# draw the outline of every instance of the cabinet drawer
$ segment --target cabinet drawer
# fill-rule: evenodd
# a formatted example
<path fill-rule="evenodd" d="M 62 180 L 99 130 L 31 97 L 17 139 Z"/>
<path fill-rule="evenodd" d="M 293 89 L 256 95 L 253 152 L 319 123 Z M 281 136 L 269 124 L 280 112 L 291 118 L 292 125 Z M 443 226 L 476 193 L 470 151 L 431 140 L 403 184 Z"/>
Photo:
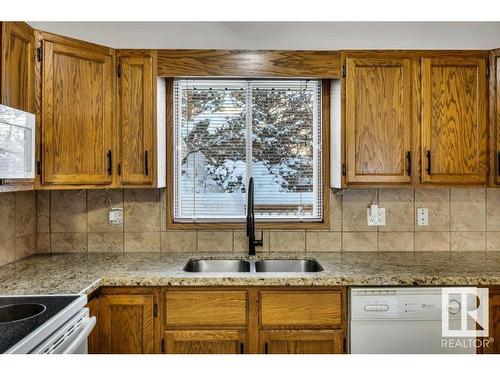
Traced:
<path fill-rule="evenodd" d="M 342 311 L 342 303 L 341 292 L 333 291 L 312 291 L 282 292 L 266 291 L 260 293 L 261 309 L 260 313 L 261 325 L 266 326 L 339 326 L 341 323 Z"/>
<path fill-rule="evenodd" d="M 184 325 L 189 326 L 246 326 L 246 317 L 247 293 L 243 291 L 173 291 L 166 293 L 166 324 L 180 326 Z"/>

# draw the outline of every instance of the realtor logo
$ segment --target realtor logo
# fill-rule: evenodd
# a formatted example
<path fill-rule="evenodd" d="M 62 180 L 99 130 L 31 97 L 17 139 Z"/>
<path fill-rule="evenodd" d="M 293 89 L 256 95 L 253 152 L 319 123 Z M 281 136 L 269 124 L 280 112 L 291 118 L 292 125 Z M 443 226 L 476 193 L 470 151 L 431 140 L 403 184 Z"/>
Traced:
<path fill-rule="evenodd" d="M 488 288 L 482 288 L 468 287 L 458 288 L 455 287 L 451 288 L 442 288 L 442 337 L 488 337 Z"/>

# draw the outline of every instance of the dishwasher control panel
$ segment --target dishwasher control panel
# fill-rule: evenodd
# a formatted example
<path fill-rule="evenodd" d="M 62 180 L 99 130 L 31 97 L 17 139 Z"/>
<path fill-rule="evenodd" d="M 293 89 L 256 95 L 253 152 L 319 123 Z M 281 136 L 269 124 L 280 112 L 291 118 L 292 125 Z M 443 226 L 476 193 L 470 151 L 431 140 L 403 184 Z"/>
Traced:
<path fill-rule="evenodd" d="M 353 288 L 350 292 L 350 298 L 351 320 L 380 319 L 409 319 L 407 320 L 419 319 L 440 320 L 442 308 L 441 293 L 441 288 L 370 288 Z M 454 313 L 457 308 L 454 304 L 453 306 Z"/>

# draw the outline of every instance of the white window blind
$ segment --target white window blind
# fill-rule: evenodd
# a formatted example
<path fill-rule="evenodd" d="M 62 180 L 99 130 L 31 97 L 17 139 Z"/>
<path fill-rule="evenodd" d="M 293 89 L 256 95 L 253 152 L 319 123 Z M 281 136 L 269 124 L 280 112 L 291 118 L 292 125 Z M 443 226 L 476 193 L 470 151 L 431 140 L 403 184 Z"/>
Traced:
<path fill-rule="evenodd" d="M 254 177 L 256 219 L 262 221 L 322 221 L 321 88 L 320 80 L 230 80 L 176 79 L 174 86 L 174 220 L 178 222 L 243 221 L 246 215 L 246 190 L 248 176 Z"/>

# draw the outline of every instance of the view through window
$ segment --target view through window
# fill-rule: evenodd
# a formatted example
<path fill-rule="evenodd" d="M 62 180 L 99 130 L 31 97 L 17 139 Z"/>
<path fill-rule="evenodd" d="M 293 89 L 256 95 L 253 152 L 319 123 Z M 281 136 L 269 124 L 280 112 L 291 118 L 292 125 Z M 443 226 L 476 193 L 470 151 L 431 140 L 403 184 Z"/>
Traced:
<path fill-rule="evenodd" d="M 248 176 L 254 176 L 256 219 L 274 221 L 320 221 L 322 217 L 321 92 L 321 82 L 316 80 L 208 80 L 176 79 L 174 86 L 174 220 L 180 222 L 243 221 L 246 215 L 246 190 Z"/>

